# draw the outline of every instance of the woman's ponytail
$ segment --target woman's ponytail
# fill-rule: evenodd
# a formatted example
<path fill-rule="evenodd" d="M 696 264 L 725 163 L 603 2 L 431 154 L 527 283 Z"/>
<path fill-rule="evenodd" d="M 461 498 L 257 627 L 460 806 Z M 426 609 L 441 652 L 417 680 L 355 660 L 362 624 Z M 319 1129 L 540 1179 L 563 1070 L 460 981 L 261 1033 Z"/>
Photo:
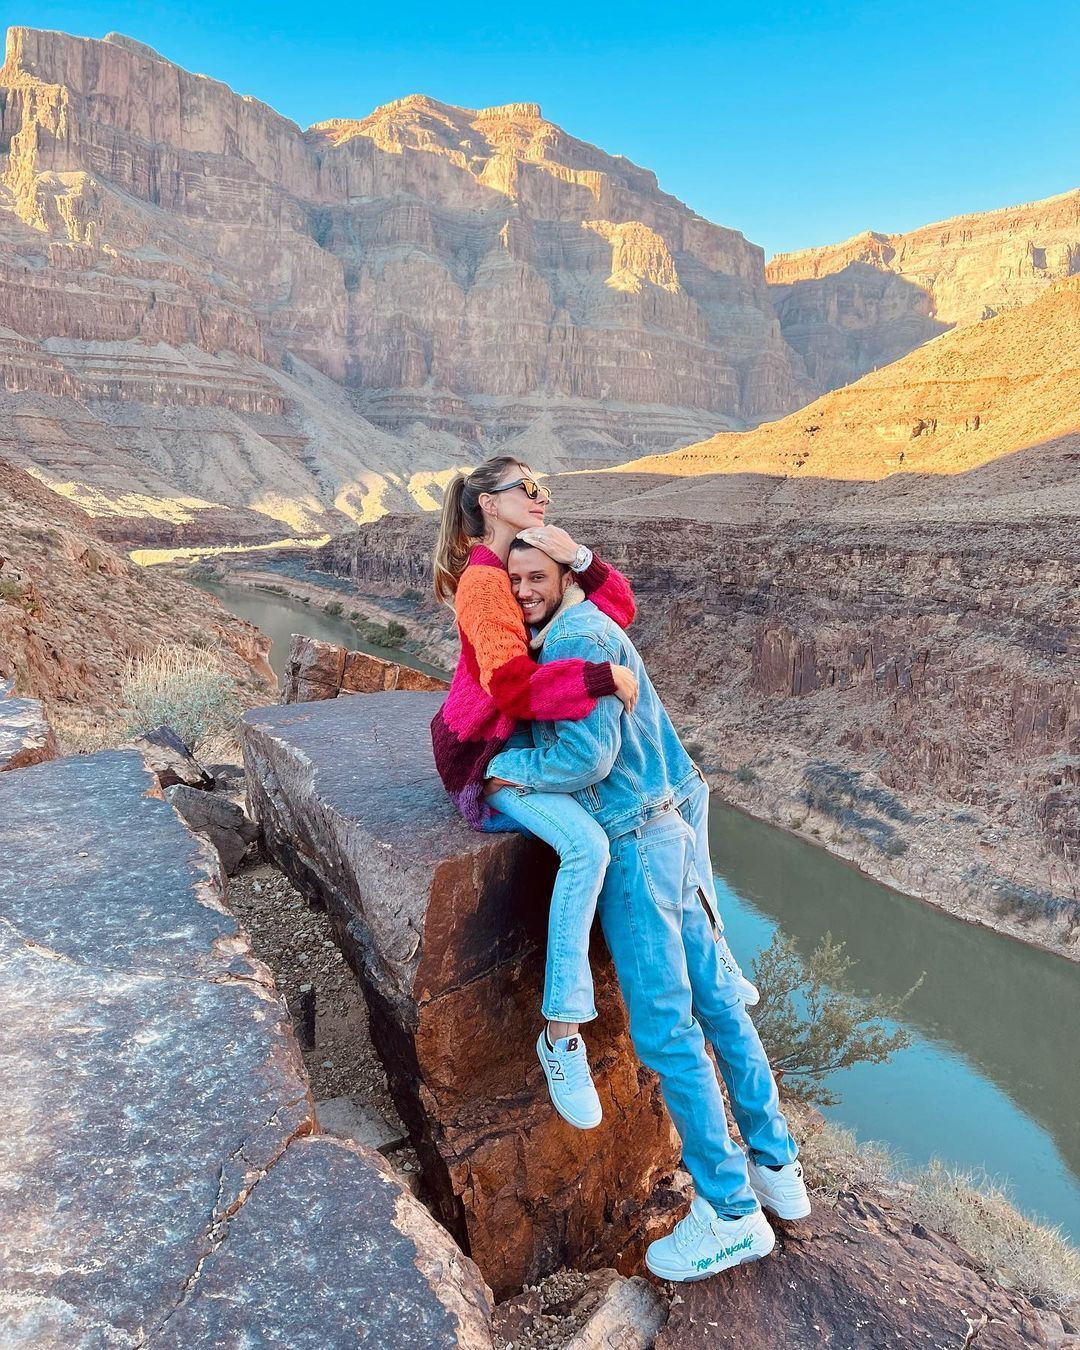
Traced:
<path fill-rule="evenodd" d="M 440 603 L 452 605 L 460 576 L 468 557 L 469 541 L 462 513 L 462 496 L 466 481 L 466 476 L 458 472 L 447 487 L 443 503 L 438 536 L 433 559 L 434 594 Z"/>
<path fill-rule="evenodd" d="M 510 456 L 498 456 L 485 461 L 467 476 L 459 473 L 449 483 L 444 499 L 437 542 L 433 557 L 433 582 L 435 596 L 439 601 L 452 606 L 460 577 L 467 563 L 472 542 L 485 536 L 485 521 L 479 502 L 480 495 L 495 489 L 508 469 L 515 468 L 527 473 L 527 467 Z"/>

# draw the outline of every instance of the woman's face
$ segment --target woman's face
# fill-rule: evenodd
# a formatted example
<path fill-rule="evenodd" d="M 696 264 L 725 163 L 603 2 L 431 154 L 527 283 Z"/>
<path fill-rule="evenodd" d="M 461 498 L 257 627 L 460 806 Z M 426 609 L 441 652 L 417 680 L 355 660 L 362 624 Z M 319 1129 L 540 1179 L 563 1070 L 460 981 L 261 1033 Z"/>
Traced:
<path fill-rule="evenodd" d="M 545 520 L 546 502 L 531 499 L 521 485 L 491 495 L 496 507 L 499 520 L 517 531 L 543 525 Z M 499 485 L 518 483 L 523 479 L 532 479 L 532 472 L 527 466 L 511 466 L 500 476 Z"/>

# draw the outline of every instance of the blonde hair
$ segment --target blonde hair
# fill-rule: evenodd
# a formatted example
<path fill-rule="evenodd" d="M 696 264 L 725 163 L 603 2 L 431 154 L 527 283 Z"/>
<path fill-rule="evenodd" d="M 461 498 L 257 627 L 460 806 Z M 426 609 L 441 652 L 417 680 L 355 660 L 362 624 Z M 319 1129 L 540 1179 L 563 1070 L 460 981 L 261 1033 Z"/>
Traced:
<path fill-rule="evenodd" d="M 433 580 L 435 597 L 442 603 L 452 605 L 460 577 L 468 559 L 471 542 L 485 536 L 487 527 L 479 501 L 479 495 L 493 491 L 509 468 L 518 468 L 527 473 L 527 466 L 510 456 L 496 456 L 485 461 L 468 475 L 458 474 L 450 481 L 443 503 L 438 537 L 433 557 Z"/>

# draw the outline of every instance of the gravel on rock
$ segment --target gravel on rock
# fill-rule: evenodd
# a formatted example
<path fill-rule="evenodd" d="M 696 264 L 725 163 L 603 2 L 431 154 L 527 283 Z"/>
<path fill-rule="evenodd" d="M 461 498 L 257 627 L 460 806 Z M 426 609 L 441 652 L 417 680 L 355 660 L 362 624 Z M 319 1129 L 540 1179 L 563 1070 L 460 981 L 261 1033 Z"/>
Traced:
<path fill-rule="evenodd" d="M 247 864 L 228 883 L 228 903 L 250 934 L 256 956 L 269 966 L 292 1016 L 315 1100 L 359 1095 L 404 1134 L 404 1129 L 389 1092 L 384 1071 L 370 1038 L 367 1009 L 360 984 L 334 940 L 327 913 L 312 908 L 281 872 L 268 863 Z M 314 1045 L 306 1043 L 304 1007 L 315 996 Z"/>

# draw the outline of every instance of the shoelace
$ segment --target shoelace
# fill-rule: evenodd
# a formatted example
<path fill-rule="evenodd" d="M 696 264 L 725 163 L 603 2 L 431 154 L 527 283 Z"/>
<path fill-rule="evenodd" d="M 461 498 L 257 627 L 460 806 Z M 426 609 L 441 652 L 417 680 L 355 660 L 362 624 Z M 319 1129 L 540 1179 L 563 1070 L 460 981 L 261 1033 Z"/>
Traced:
<path fill-rule="evenodd" d="M 705 1225 L 693 1212 L 689 1212 L 676 1226 L 673 1232 L 674 1241 L 677 1250 L 684 1251 L 689 1247 L 698 1242 L 705 1231 Z"/>

